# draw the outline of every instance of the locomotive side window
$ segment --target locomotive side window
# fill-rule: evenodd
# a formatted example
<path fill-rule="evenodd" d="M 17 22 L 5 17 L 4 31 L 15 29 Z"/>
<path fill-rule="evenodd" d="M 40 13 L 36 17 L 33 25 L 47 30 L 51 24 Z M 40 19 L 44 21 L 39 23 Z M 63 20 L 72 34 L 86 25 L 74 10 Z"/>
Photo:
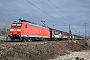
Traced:
<path fill-rule="evenodd" d="M 26 29 L 27 27 L 27 23 L 25 27 Z"/>
<path fill-rule="evenodd" d="M 16 24 L 12 24 L 11 27 L 16 27 L 18 25 Z"/>

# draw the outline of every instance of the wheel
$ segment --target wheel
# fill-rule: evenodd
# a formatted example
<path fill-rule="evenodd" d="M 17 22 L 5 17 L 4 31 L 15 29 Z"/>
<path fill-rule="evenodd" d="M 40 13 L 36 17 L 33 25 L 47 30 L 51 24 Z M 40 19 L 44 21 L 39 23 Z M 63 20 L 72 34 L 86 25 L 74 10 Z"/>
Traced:
<path fill-rule="evenodd" d="M 11 38 L 11 41 L 15 41 L 15 39 L 13 38 Z"/>
<path fill-rule="evenodd" d="M 27 42 L 24 38 L 22 41 L 23 42 Z"/>
<path fill-rule="evenodd" d="M 28 41 L 31 42 L 35 40 L 33 38 L 29 38 Z"/>
<path fill-rule="evenodd" d="M 23 42 L 26 42 L 26 39 L 23 37 L 19 39 Z"/>

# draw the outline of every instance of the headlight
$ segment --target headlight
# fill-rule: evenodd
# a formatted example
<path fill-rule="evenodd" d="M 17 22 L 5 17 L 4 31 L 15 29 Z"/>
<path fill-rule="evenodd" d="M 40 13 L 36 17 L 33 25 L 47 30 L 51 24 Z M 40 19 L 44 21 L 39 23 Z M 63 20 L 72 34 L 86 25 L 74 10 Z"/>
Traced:
<path fill-rule="evenodd" d="M 21 31 L 21 29 L 17 29 L 17 31 Z"/>
<path fill-rule="evenodd" d="M 10 29 L 10 31 L 14 31 L 14 29 Z"/>

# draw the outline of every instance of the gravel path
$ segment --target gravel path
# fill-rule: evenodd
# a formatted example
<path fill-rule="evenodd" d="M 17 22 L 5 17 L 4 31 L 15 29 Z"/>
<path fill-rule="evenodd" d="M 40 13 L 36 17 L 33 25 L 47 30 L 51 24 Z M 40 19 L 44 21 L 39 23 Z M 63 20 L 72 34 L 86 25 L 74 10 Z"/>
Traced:
<path fill-rule="evenodd" d="M 54 59 L 49 59 L 52 60 L 75 60 L 76 57 L 85 58 L 88 60 L 90 60 L 90 51 L 84 51 L 80 52 L 72 52 L 68 55 L 60 56 L 59 57 Z"/>

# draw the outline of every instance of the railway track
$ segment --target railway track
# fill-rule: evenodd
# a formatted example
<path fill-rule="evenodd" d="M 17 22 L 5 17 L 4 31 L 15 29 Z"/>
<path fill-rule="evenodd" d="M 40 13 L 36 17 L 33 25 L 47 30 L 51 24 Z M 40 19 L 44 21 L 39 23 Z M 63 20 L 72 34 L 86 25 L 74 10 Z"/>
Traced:
<path fill-rule="evenodd" d="M 29 44 L 33 45 L 40 44 L 46 44 L 47 42 L 51 42 L 49 41 L 39 41 L 27 42 L 15 41 L 10 41 L 4 40 L 6 41 L 0 41 L 0 45 L 5 44 L 6 45 L 11 44 L 9 45 L 14 45 L 18 44 L 18 45 L 22 44 L 25 45 Z"/>
<path fill-rule="evenodd" d="M 55 41 L 38 41 L 28 42 L 24 42 L 16 40 L 16 41 L 4 40 L 5 41 L 1 40 L 0 41 L 0 45 L 5 44 L 6 45 L 10 44 L 8 45 L 17 45 L 18 43 L 18 45 L 22 44 L 25 45 L 30 44 L 31 45 L 44 44 L 54 42 L 60 42 L 65 41 L 72 42 L 73 41 L 75 43 L 77 43 L 75 42 L 79 40 L 68 40 Z"/>
<path fill-rule="evenodd" d="M 36 41 L 28 42 L 24 42 L 16 40 L 16 41 L 4 40 L 0 40 L 0 45 L 29 45 L 27 44 L 32 45 L 39 45 L 40 43 L 40 45 L 49 43 L 56 42 L 61 42 L 59 41 Z M 65 39 L 64 41 L 66 41 Z M 61 41 L 62 43 L 62 40 Z"/>

